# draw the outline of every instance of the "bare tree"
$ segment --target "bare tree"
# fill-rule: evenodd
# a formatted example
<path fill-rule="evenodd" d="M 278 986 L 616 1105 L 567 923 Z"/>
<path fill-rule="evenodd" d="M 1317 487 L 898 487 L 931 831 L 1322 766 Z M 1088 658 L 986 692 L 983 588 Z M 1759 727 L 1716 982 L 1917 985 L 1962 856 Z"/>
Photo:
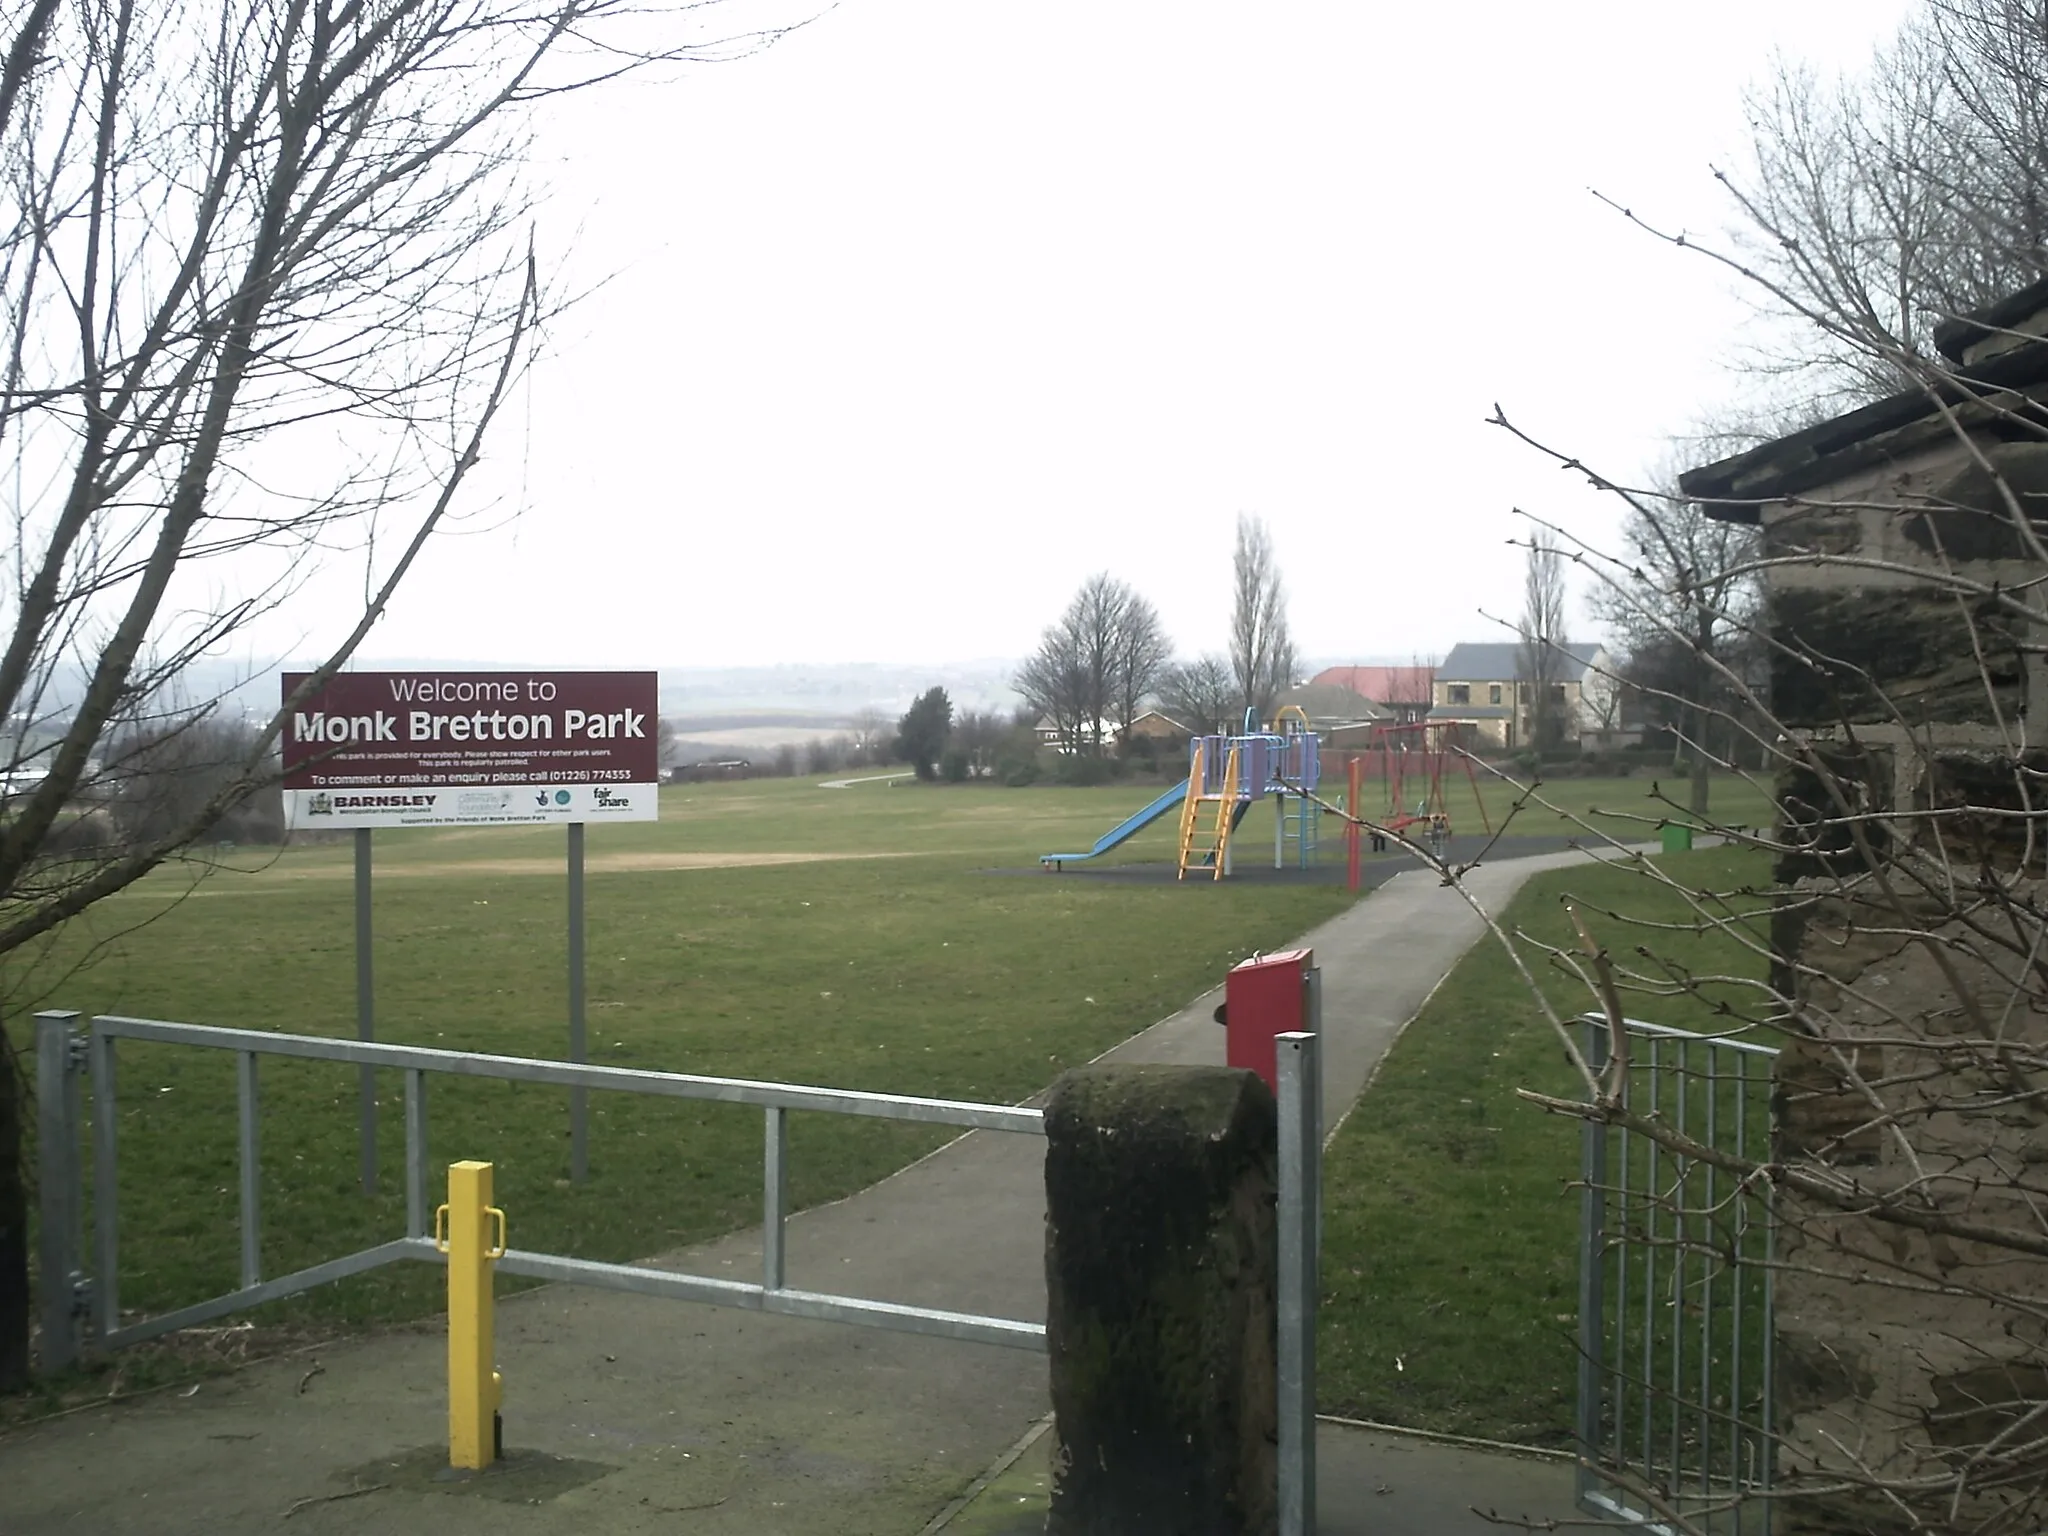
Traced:
<path fill-rule="evenodd" d="M 1110 699 L 1119 732 L 1128 730 L 1155 689 L 1172 656 L 1172 645 L 1152 604 L 1134 592 L 1129 592 L 1119 617 L 1110 662 Z"/>
<path fill-rule="evenodd" d="M 1792 324 L 1776 328 L 1754 357 L 1755 368 L 1775 382 L 1780 400 L 1808 419 L 1918 385 L 1918 364 L 1934 356 L 1933 330 L 1945 319 L 1983 306 L 2048 271 L 2048 26 L 2037 0 L 1927 0 L 1908 13 L 1894 39 L 1865 66 L 1832 79 L 1797 63 L 1783 63 L 1747 104 L 1753 134 L 1747 163 L 1723 176 L 1742 212 L 1730 254 L 1756 280 L 1747 287 L 1765 313 Z"/>
<path fill-rule="evenodd" d="M 1777 1296 L 1773 1350 L 1793 1364 L 1774 1420 L 1709 1401 L 1701 1380 L 1657 1379 L 1628 1388 L 1660 1425 L 1725 1413 L 1770 1468 L 1791 1528 L 2020 1536 L 2048 1518 L 2048 1477 L 2039 1426 L 2048 1422 L 2048 1331 L 2036 1281 L 2048 1248 L 2048 1193 L 2033 1149 L 2048 1111 L 2048 849 L 2041 832 L 2048 763 L 2029 740 L 2015 637 L 2048 632 L 2042 590 L 2048 559 L 2030 503 L 2048 491 L 2048 412 L 2012 410 L 2009 388 L 1981 389 L 1961 369 L 1931 364 L 1919 402 L 1903 394 L 1889 415 L 1833 422 L 1684 476 L 1678 495 L 1755 529 L 1775 609 L 1760 626 L 1774 687 L 1768 696 L 1720 644 L 1689 659 L 1720 678 L 1720 729 L 1749 738 L 1779 811 L 1774 829 L 1706 826 L 1769 858 L 1780 882 L 1765 922 L 1756 889 L 1683 866 L 1632 865 L 1685 915 L 1613 901 L 1571 906 L 1582 943 L 1548 947 L 1494 925 L 1519 965 L 1546 957 L 1578 1000 L 1545 986 L 1533 993 L 1579 1075 L 1579 1098 L 1528 1091 L 1530 1101 L 1656 1146 L 1674 1174 L 1654 1187 L 1596 1183 L 1639 1274 L 1649 1259 L 1677 1295 L 1716 1280 Z M 1743 1144 L 1674 1109 L 1656 1052 L 1633 1055 L 1631 1014 L 1653 1022 L 1679 997 L 1712 1011 L 1715 1037 L 1774 1050 L 1769 1145 Z M 1753 1491 L 1746 1473 L 1724 1470 L 1709 1494 L 1677 1489 L 1667 1461 L 1600 1448 L 1603 1475 L 1673 1530 L 1705 1533 Z M 1618 594 L 1638 589 L 1632 554 L 1580 548 L 1577 556 Z M 1712 933 L 1722 958 L 1702 972 L 1672 933 Z M 2048 343 L 2034 344 L 2029 395 L 2048 401 Z M 1753 1217 L 1773 1224 L 1768 1254 L 1731 1235 Z M 1586 1054 L 1573 1012 L 1597 1015 L 1604 1056 Z M 1580 821 L 1581 834 L 1613 844 L 1621 838 Z M 2048 321 L 2048 283 L 2032 299 Z"/>
<path fill-rule="evenodd" d="M 1063 621 L 1045 630 L 1038 648 L 1022 666 L 1013 682 L 1035 724 L 1049 723 L 1064 751 L 1080 751 L 1090 738 L 1090 719 L 1100 717 L 1090 707 L 1099 700 L 1092 694 L 1085 654 L 1079 636 Z"/>
<path fill-rule="evenodd" d="M 853 762 L 865 765 L 883 760 L 894 735 L 894 722 L 881 710 L 871 705 L 856 711 L 850 723 Z"/>
<path fill-rule="evenodd" d="M 221 798 L 222 789 L 245 773 L 259 725 L 202 715 L 183 719 L 170 728 L 143 731 L 108 743 L 100 780 L 112 792 L 105 801 L 111 848 L 148 847 L 200 821 L 205 809 Z M 280 843 L 285 835 L 282 792 L 272 783 L 200 827 L 200 834 L 238 843 Z"/>
<path fill-rule="evenodd" d="M 1562 553 L 1547 531 L 1539 529 L 1532 537 L 1526 552 L 1523 611 L 1518 628 L 1517 677 L 1518 714 L 1527 721 L 1526 747 L 1541 752 L 1557 749 L 1567 725 L 1563 693 L 1568 657 L 1564 650 L 1566 589 Z"/>
<path fill-rule="evenodd" d="M 1241 709 L 1239 689 L 1228 660 L 1209 653 L 1192 661 L 1168 667 L 1158 683 L 1157 694 L 1163 711 L 1194 734 L 1217 734 L 1233 727 Z"/>
<path fill-rule="evenodd" d="M 1269 719 L 1275 698 L 1295 681 L 1296 657 L 1289 630 L 1285 592 L 1269 532 L 1263 520 L 1240 514 L 1233 560 L 1233 605 L 1229 659 L 1237 686 L 1239 709 L 1252 711 L 1261 720 Z"/>
<path fill-rule="evenodd" d="M 1691 763 L 1690 810 L 1703 815 L 1707 810 L 1716 745 L 1725 759 L 1734 747 L 1714 725 L 1736 703 L 1720 671 L 1746 649 L 1760 609 L 1756 531 L 1749 526 L 1709 516 L 1705 508 L 1675 492 L 1673 471 L 1656 477 L 1663 488 L 1655 495 L 1628 495 L 1622 535 L 1628 580 L 1600 587 L 1592 606 L 1607 621 L 1631 659 L 1630 679 L 1653 699 L 1669 703 L 1679 722 L 1677 752 Z"/>
<path fill-rule="evenodd" d="M 1058 621 L 1044 632 L 1038 649 L 1019 671 L 1015 686 L 1039 715 L 1053 722 L 1066 749 L 1100 755 L 1108 730 L 1129 725 L 1155 682 L 1170 650 L 1153 606 L 1124 583 L 1102 572 L 1086 580 Z"/>
<path fill-rule="evenodd" d="M 1408 665 L 1388 668 L 1387 697 L 1372 701 L 1381 705 L 1403 723 L 1413 723 L 1427 714 L 1434 698 L 1434 682 L 1438 657 L 1414 655 Z"/>
<path fill-rule="evenodd" d="M 834 771 L 846 766 L 849 748 L 848 739 L 842 734 L 826 738 L 814 737 L 807 741 L 804 748 L 804 772 L 808 774 L 821 774 Z"/>
<path fill-rule="evenodd" d="M 953 725 L 951 744 L 964 754 L 973 773 L 978 776 L 993 771 L 998 751 L 1012 732 L 1011 722 L 996 711 L 965 710 L 958 714 Z"/>
<path fill-rule="evenodd" d="M 680 41 L 694 7 L 650 8 L 630 0 L 228 0 L 225 9 L 136 7 L 131 0 L 27 1 L 0 22 L 0 441 L 15 492 L 0 670 L 0 774 L 41 773 L 0 827 L 0 956 L 17 950 L 166 861 L 273 782 L 277 716 L 251 734 L 205 798 L 94 859 L 50 856 L 114 738 L 177 732 L 212 711 L 208 699 L 172 706 L 192 665 L 294 594 L 324 562 L 349 561 L 361 585 L 360 612 L 329 635 L 308 691 L 342 665 L 381 615 L 429 536 L 453 515 L 491 426 L 551 309 L 532 254 L 520 164 L 532 104 L 656 59 L 727 54 L 767 39 Z M 18 1120 L 0 1103 L 0 1388 L 18 1380 L 25 1362 L 17 1238 L 21 1218 Z"/>
<path fill-rule="evenodd" d="M 1652 580 L 1639 552 L 1570 545 L 1572 558 L 1634 607 L 1684 597 L 1651 632 L 1719 687 L 1706 709 L 1766 767 L 1776 826 L 1720 829 L 1771 861 L 1769 891 L 1683 863 L 1634 865 L 1683 916 L 1615 903 L 1574 907 L 1580 943 L 1546 948 L 1572 997 L 1537 996 L 1578 1076 L 1578 1096 L 1529 1093 L 1533 1102 L 1654 1145 L 1673 1177 L 1623 1192 L 1612 1175 L 1593 1192 L 1629 1207 L 1613 1238 L 1654 1254 L 1671 1297 L 1693 1296 L 1700 1269 L 1768 1275 L 1783 1396 L 1772 1418 L 1744 1417 L 1701 1386 L 1629 1384 L 1672 1425 L 1726 1412 L 1757 1452 L 1705 1501 L 1625 1451 L 1602 1473 L 1671 1530 L 1705 1531 L 1757 1493 L 1784 1503 L 1790 1528 L 2019 1536 L 2048 1522 L 2048 1316 L 2038 1283 L 2048 1251 L 2048 1190 L 2037 1151 L 2048 1117 L 2048 765 L 2036 738 L 2048 575 L 2048 282 L 2036 281 L 1963 318 L 1963 303 L 2042 270 L 2037 198 L 2045 11 L 2038 4 L 1932 0 L 1910 18 L 1890 84 L 1803 126 L 1797 163 L 1764 195 L 1740 188 L 1749 238 L 1731 249 L 1672 234 L 1671 244 L 1750 274 L 1766 306 L 1810 321 L 1796 376 L 1823 401 L 1882 400 L 1689 471 L 1672 487 L 1629 489 L 1563 448 L 1538 447 L 1629 507 L 1690 504 L 1756 542 L 1720 563 L 1738 583 L 1761 575 L 1768 597 L 1750 638 L 1766 665 L 1730 653 L 1744 603 L 1710 598 L 1702 574 Z M 1658 1066 L 1627 1021 L 1683 997 L 1712 1014 L 1714 1034 L 1773 1050 L 1768 1148 L 1737 1147 L 1645 1090 Z M 1737 1202 L 1768 1212 L 1768 1253 L 1726 1243 Z M 1675 932 L 1710 933 L 1720 953 L 1705 975 L 1672 942 Z M 1599 1016 L 1607 1057 L 1586 1053 L 1568 1017 L 1581 1007 Z M 1709 606 L 1724 628 L 1703 641 L 1695 610 Z M 1533 946 L 1495 925 L 1522 965 Z"/>

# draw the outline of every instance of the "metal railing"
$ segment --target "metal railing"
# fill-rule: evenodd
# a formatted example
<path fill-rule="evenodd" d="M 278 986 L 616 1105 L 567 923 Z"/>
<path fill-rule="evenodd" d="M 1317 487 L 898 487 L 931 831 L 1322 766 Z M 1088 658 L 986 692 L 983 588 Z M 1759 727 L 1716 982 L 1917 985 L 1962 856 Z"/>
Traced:
<path fill-rule="evenodd" d="M 1774 1216 L 1769 1187 L 1661 1147 L 1647 1136 L 1588 1122 L 1583 1128 L 1577 1431 L 1580 1453 L 1578 1496 L 1582 1508 L 1657 1532 L 1671 1532 L 1670 1516 L 1728 1536 L 1769 1536 L 1774 1430 L 1772 1307 Z M 1637 1114 L 1655 1117 L 1692 1140 L 1764 1164 L 1770 1157 L 1771 1047 L 1629 1020 L 1628 1104 Z M 1588 1064 L 1604 1071 L 1611 1057 L 1605 1020 L 1584 1018 Z"/>
<path fill-rule="evenodd" d="M 432 1073 L 758 1106 L 764 1116 L 763 1273 L 758 1284 L 514 1249 L 497 1266 L 508 1274 L 1042 1350 L 1044 1324 L 796 1289 L 786 1283 L 787 1117 L 791 1110 L 819 1111 L 1042 1136 L 1044 1119 L 1038 1109 L 600 1066 L 119 1017 L 96 1017 L 80 1037 L 74 1013 L 37 1015 L 43 1238 L 41 1259 L 44 1361 L 58 1367 L 76 1358 L 82 1320 L 91 1341 L 106 1349 L 139 1342 L 395 1262 L 442 1262 L 431 1236 L 426 1081 Z M 233 1052 L 237 1067 L 240 1276 L 236 1290 L 124 1325 L 120 1310 L 117 1042 L 123 1038 Z M 267 1056 L 396 1069 L 404 1073 L 405 1235 L 268 1280 L 262 1274 L 259 1060 Z M 80 1251 L 84 1211 L 79 1072 L 82 1060 L 91 1081 L 91 1275 Z"/>
<path fill-rule="evenodd" d="M 501 1272 L 552 1281 L 1043 1351 L 1045 1324 L 791 1288 L 786 1273 L 788 1114 L 795 1109 L 1043 1136 L 1044 1116 L 1038 1109 L 592 1065 L 120 1017 L 94 1017 L 81 1035 L 76 1012 L 37 1014 L 37 1083 L 40 1162 L 42 1358 L 45 1370 L 70 1365 L 84 1343 L 106 1349 L 136 1343 L 397 1262 L 445 1262 L 430 1232 L 435 1206 L 429 1187 L 427 1080 L 431 1073 L 757 1106 L 764 1120 L 762 1277 L 758 1284 L 510 1248 L 496 1262 Z M 125 1039 L 231 1052 L 237 1067 L 239 1284 L 226 1293 L 124 1325 L 120 1309 L 117 1042 Z M 262 1265 L 260 1061 L 267 1056 L 400 1070 L 404 1075 L 405 1235 L 267 1280 Z M 1310 1536 L 1314 1529 L 1314 1358 L 1320 1226 L 1321 1081 L 1318 1037 L 1305 1031 L 1277 1036 L 1279 1312 L 1277 1351 L 1281 1536 Z M 81 1076 L 91 1083 L 91 1267 L 85 1264 L 87 1122 L 81 1102 Z M 1311 1021 L 1320 1016 L 1312 972 Z"/>

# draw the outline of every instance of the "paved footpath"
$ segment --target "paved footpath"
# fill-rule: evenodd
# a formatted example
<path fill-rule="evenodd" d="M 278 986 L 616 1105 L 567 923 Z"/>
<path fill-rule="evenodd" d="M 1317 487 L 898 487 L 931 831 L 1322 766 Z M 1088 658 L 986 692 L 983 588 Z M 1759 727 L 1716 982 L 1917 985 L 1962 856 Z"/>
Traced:
<path fill-rule="evenodd" d="M 921 1536 L 944 1522 L 960 1532 L 1033 1529 L 1029 1489 L 958 1511 L 959 1498 L 1030 1435 L 1048 1411 L 1044 1357 L 1022 1351 L 568 1287 L 548 1287 L 502 1302 L 498 1315 L 508 1457 L 502 1471 L 463 1485 L 435 1480 L 445 1452 L 444 1336 L 429 1325 L 340 1342 L 309 1358 L 269 1361 L 199 1388 L 56 1419 L 0 1438 L 0 1532 L 13 1536 L 80 1531 L 120 1535 L 435 1531 L 436 1536 L 675 1532 L 792 1536 Z M 1043 1317 L 1041 1144 L 1034 1138 L 977 1131 L 852 1199 L 795 1216 L 788 1227 L 790 1285 L 1025 1319 Z M 1324 969 L 1326 1124 L 1348 1111 L 1394 1036 L 1483 928 L 1459 896 L 1416 869 L 1305 937 Z M 1494 1532 L 1470 1505 L 1541 1520 L 1570 1516 L 1568 1468 L 1324 1427 L 1321 1511 L 1323 1535 Z M 1206 1063 L 1223 1058 L 1213 992 L 1110 1052 L 1110 1060 Z M 759 1231 L 697 1247 L 663 1261 L 687 1272 L 758 1275 Z M 1473 872 L 1468 887 L 1494 911 L 1531 872 L 1584 858 L 1580 853 L 1510 861 Z M 1032 1474 L 1028 1451 L 1009 1470 L 1011 1484 Z"/>

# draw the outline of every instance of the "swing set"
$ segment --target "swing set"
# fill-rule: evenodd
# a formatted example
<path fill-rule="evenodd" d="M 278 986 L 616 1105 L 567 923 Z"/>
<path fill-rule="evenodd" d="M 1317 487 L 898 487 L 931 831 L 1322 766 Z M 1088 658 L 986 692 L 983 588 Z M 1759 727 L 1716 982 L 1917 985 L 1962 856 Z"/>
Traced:
<path fill-rule="evenodd" d="M 1346 836 L 1348 885 L 1355 891 L 1359 885 L 1362 838 L 1370 837 L 1375 852 L 1385 849 L 1387 835 L 1404 835 L 1419 825 L 1432 855 L 1442 859 L 1451 833 L 1451 811 L 1445 782 L 1454 765 L 1463 769 L 1482 825 L 1489 834 L 1492 829 L 1469 756 L 1454 747 L 1452 739 L 1459 722 L 1421 721 L 1374 726 L 1367 750 L 1349 758 Z M 1384 813 L 1376 818 L 1366 818 L 1368 764 L 1376 766 L 1383 791 Z"/>

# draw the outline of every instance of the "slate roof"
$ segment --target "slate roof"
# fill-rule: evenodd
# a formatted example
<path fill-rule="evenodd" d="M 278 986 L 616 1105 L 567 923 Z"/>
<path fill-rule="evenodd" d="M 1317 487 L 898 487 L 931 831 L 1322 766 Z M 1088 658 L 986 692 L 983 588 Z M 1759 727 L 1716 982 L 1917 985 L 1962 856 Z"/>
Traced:
<path fill-rule="evenodd" d="M 1710 516 L 1727 521 L 1757 523 L 1763 502 L 1793 495 L 1918 452 L 1935 443 L 1954 440 L 1949 411 L 1965 426 L 2000 426 L 2004 417 L 2016 415 L 2039 427 L 2048 417 L 2040 405 L 2030 402 L 1982 398 L 2005 390 L 2024 391 L 2048 383 L 2048 345 L 2023 341 L 2029 319 L 2048 308 L 2048 278 L 1969 316 L 1944 321 L 1933 333 L 1953 378 L 1938 378 L 1718 461 L 1680 474 L 1679 490 L 1703 504 Z M 1967 364 L 1962 360 L 1974 344 L 2002 339 L 2013 343 L 2009 349 Z M 2002 338 L 2008 329 L 2021 335 Z"/>
<path fill-rule="evenodd" d="M 1520 677 L 1520 641 L 1502 642 L 1461 643 L 1454 646 L 1436 671 L 1437 683 L 1514 682 Z M 1558 647 L 1566 655 L 1567 663 L 1560 681 L 1583 681 L 1601 647 L 1596 643 L 1566 641 Z M 1576 670 L 1568 663 L 1577 663 Z"/>

